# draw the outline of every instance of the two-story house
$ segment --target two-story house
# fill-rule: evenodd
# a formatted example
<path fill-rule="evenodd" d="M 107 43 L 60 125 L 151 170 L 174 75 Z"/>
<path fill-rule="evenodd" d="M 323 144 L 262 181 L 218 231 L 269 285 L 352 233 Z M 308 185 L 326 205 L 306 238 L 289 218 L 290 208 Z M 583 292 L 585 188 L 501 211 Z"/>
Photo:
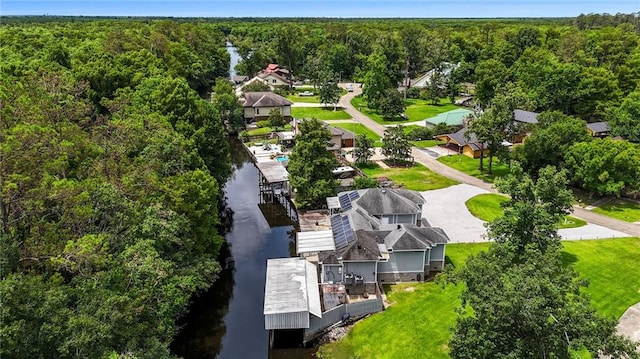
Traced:
<path fill-rule="evenodd" d="M 246 92 L 244 96 L 242 103 L 244 111 L 244 118 L 247 123 L 255 121 L 266 120 L 269 116 L 271 110 L 276 109 L 282 114 L 286 121 L 291 121 L 291 108 L 292 102 L 281 96 L 272 92 Z"/>
<path fill-rule="evenodd" d="M 425 200 L 418 192 L 399 189 L 370 188 L 356 191 L 342 192 L 336 197 L 326 199 L 330 210 L 337 213 L 331 215 L 332 249 L 319 251 L 311 254 L 317 255 L 321 283 L 344 283 L 346 286 L 380 282 L 421 281 L 444 268 L 445 258 L 445 247 L 449 239 L 443 229 L 423 226 L 422 210 Z"/>

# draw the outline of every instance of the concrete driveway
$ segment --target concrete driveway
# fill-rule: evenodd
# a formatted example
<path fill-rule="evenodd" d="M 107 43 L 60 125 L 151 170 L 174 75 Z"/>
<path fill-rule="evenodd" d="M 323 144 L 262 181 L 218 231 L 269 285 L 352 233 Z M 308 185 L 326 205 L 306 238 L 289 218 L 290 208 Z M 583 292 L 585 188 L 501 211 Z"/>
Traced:
<path fill-rule="evenodd" d="M 472 215 L 466 207 L 466 201 L 477 195 L 490 192 L 480 188 L 466 184 L 461 184 L 442 189 L 421 192 L 427 202 L 423 207 L 423 216 L 431 226 L 443 228 L 453 243 L 487 242 L 485 222 Z M 627 234 L 588 222 L 586 226 L 568 229 L 562 229 L 557 232 L 563 240 L 575 240 L 609 238 L 628 237 Z"/>
<path fill-rule="evenodd" d="M 617 326 L 617 332 L 620 334 L 625 336 L 634 341 L 640 345 L 640 302 L 628 308 L 620 319 Z"/>
<path fill-rule="evenodd" d="M 465 203 L 468 199 L 480 194 L 489 193 L 488 191 L 477 187 L 465 184 L 461 184 L 442 189 L 422 192 L 423 197 L 426 199 L 426 203 L 423 207 L 423 216 L 429 223 L 430 226 L 442 228 L 447 234 L 451 240 L 451 243 L 486 242 L 484 222 L 471 214 L 466 207 Z"/>

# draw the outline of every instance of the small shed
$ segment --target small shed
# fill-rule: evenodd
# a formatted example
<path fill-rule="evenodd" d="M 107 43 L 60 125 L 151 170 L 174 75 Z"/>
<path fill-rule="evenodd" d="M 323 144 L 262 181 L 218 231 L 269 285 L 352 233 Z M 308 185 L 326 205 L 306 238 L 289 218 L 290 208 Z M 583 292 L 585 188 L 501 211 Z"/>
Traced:
<path fill-rule="evenodd" d="M 309 328 L 310 314 L 322 319 L 322 313 L 316 265 L 304 259 L 295 257 L 289 258 L 268 259 L 267 265 L 264 304 L 265 330 L 298 329 Z"/>

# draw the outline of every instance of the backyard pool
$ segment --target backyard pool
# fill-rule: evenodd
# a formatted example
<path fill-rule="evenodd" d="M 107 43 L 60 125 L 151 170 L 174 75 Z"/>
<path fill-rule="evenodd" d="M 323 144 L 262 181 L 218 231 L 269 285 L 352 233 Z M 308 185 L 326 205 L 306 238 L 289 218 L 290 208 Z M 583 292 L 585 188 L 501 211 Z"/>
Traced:
<path fill-rule="evenodd" d="M 284 162 L 288 161 L 288 155 L 280 155 L 276 157 L 276 160 L 280 162 Z"/>

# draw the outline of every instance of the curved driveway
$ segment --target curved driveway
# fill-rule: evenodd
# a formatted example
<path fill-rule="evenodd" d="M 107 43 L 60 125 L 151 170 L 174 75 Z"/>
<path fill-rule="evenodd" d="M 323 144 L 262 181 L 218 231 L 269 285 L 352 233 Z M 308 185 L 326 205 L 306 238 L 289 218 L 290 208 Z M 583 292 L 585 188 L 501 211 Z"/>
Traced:
<path fill-rule="evenodd" d="M 439 162 L 434 158 L 413 146 L 412 153 L 415 161 L 427 167 L 433 171 L 439 174 L 459 182 L 470 185 L 489 192 L 497 192 L 491 183 L 485 182 L 479 179 L 454 169 Z M 576 205 L 574 209 L 573 215 L 590 223 L 634 236 L 640 237 L 640 225 L 622 221 L 617 219 L 601 215 L 587 210 Z M 352 116 L 353 120 L 362 124 L 369 128 L 382 137 L 386 128 L 371 119 L 356 109 L 351 104 L 351 100 L 362 92 L 361 87 L 355 84 L 353 92 L 349 92 L 340 98 L 339 104 L 348 114 Z"/>

